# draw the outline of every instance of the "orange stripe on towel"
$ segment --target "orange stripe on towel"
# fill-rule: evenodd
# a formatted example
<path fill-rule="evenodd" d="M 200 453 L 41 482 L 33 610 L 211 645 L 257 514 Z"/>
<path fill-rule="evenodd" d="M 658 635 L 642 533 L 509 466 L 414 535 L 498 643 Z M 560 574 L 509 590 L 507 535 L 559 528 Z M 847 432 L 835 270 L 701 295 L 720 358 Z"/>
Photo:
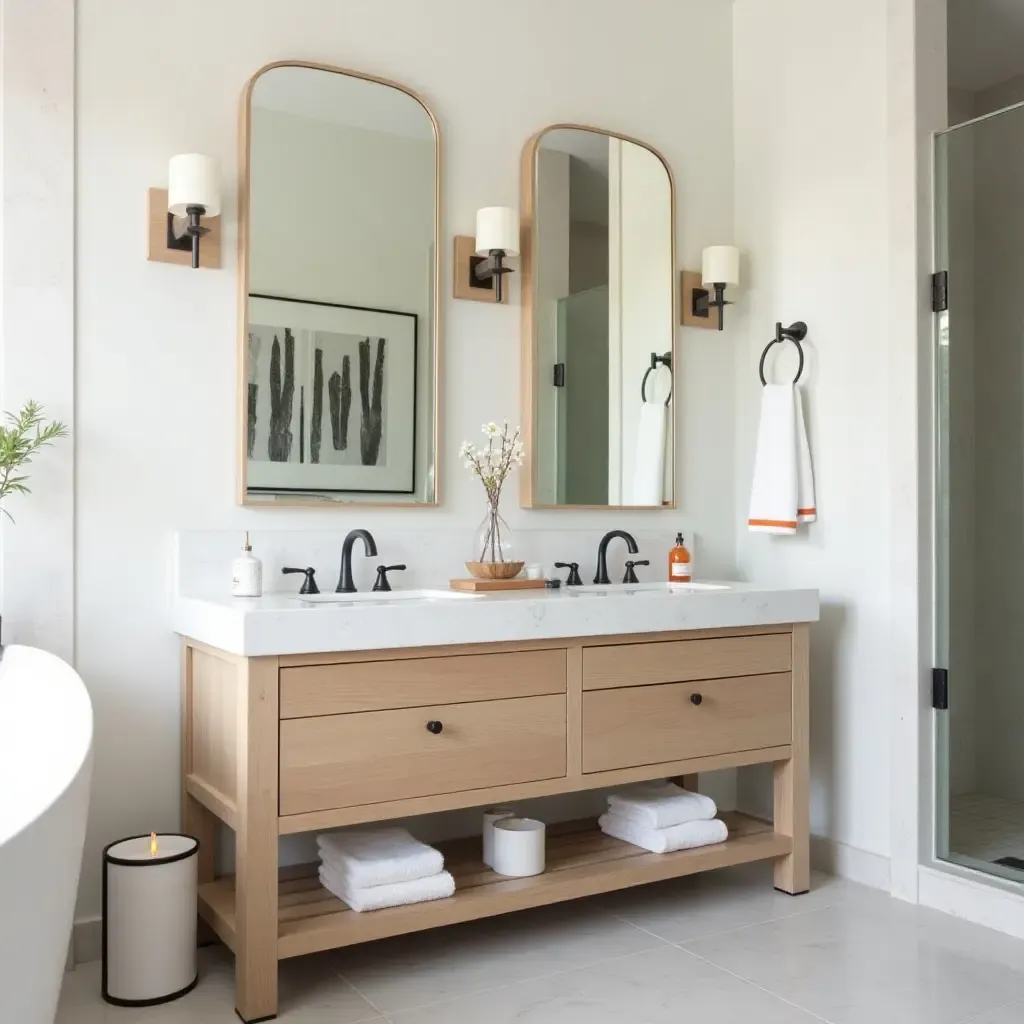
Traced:
<path fill-rule="evenodd" d="M 796 521 L 769 520 L 765 519 L 748 519 L 748 526 L 774 527 L 795 529 L 797 525 Z"/>
<path fill-rule="evenodd" d="M 798 508 L 798 516 L 812 515 L 816 515 L 816 510 L 815 506 L 810 508 Z"/>

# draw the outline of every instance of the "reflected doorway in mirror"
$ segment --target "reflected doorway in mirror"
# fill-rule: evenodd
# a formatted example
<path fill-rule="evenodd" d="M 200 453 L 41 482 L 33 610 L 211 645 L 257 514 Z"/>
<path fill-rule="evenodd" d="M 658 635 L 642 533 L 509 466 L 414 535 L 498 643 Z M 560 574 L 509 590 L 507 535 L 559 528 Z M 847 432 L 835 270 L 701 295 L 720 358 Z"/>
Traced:
<path fill-rule="evenodd" d="M 246 447 L 249 490 L 275 493 L 330 492 L 412 493 L 415 489 L 417 314 L 250 294 L 247 333 Z"/>

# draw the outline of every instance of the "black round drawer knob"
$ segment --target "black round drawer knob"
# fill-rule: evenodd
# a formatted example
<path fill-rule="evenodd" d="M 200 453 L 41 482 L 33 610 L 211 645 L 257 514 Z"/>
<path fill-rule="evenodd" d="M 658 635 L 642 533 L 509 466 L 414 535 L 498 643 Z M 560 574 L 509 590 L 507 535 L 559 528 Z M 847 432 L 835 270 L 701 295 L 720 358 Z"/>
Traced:
<path fill-rule="evenodd" d="M 427 723 L 426 727 L 429 732 L 435 735 L 440 734 L 443 729 L 443 725 L 442 721 L 432 720 Z"/>
<path fill-rule="evenodd" d="M 693 705 L 697 706 L 701 704 L 703 700 L 702 694 L 698 693 L 694 693 L 690 695 L 690 700 Z"/>

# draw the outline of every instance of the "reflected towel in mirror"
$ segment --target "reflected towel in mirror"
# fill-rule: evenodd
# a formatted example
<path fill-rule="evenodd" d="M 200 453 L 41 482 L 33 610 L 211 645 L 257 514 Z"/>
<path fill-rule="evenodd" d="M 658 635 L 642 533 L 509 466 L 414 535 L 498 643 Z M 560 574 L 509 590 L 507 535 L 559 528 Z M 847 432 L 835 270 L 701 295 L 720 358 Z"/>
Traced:
<path fill-rule="evenodd" d="M 644 402 L 641 407 L 636 439 L 636 451 L 634 459 L 634 475 L 630 499 L 627 504 L 638 506 L 658 506 L 662 505 L 666 439 L 669 410 L 663 401 L 653 402 Z"/>

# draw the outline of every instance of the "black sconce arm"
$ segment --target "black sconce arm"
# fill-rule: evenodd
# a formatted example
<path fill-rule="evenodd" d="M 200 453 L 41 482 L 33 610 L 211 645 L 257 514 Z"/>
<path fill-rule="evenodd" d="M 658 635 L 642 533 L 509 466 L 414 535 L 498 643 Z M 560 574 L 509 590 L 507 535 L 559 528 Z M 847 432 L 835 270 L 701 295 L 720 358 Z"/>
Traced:
<path fill-rule="evenodd" d="M 505 250 L 499 249 L 491 249 L 487 258 L 480 258 L 474 267 L 474 275 L 479 281 L 495 280 L 495 302 L 501 302 L 503 290 L 502 281 L 504 275 L 512 272 L 512 268 L 504 265 L 506 254 Z"/>

